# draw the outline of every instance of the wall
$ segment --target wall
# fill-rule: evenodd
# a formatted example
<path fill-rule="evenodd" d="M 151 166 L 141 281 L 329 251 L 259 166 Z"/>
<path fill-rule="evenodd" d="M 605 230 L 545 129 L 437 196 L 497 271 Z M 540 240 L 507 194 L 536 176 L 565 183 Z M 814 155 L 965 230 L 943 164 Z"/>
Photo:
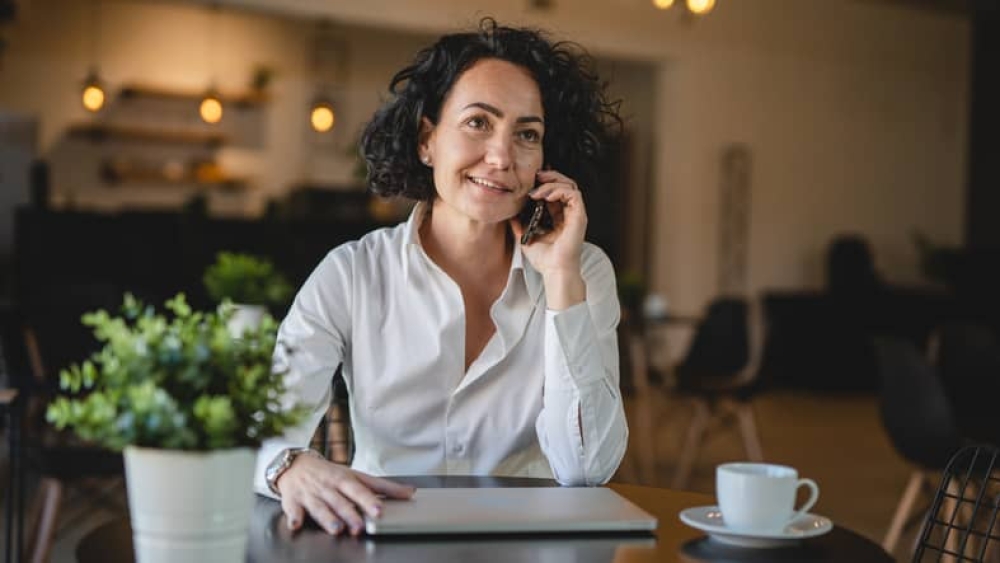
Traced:
<path fill-rule="evenodd" d="M 917 228 L 942 244 L 961 242 L 966 159 L 969 25 L 966 19 L 856 0 L 720 0 L 714 14 L 700 22 L 685 22 L 674 12 L 657 13 L 646 0 L 556 0 L 550 12 L 530 11 L 525 3 L 502 0 L 367 0 L 363 2 L 326 2 L 319 0 L 230 0 L 248 11 L 232 15 L 226 34 L 226 62 L 218 74 L 222 85 L 243 86 L 254 61 L 282 65 L 270 117 L 272 138 L 257 171 L 263 192 L 283 190 L 296 173 L 311 175 L 341 167 L 333 158 L 321 165 L 293 126 L 310 94 L 303 74 L 306 27 L 291 23 L 296 18 L 330 17 L 355 30 L 371 25 L 379 30 L 354 31 L 352 116 L 364 115 L 387 79 L 387 70 L 408 58 L 422 35 L 464 26 L 489 12 L 505 22 L 537 24 L 583 44 L 601 56 L 634 60 L 654 69 L 649 81 L 628 87 L 648 98 L 651 106 L 634 117 L 633 127 L 645 127 L 652 166 L 651 285 L 682 312 L 697 312 L 715 289 L 716 212 L 720 151 L 731 142 L 747 143 L 753 156 L 750 289 L 821 287 L 823 250 L 832 235 L 846 230 L 866 234 L 875 246 L 879 267 L 890 281 L 909 284 L 920 280 L 908 233 Z M 0 81 L 20 84 L 16 93 L 5 85 L 0 92 L 0 106 L 43 115 L 42 143 L 50 142 L 67 120 L 81 118 L 75 90 L 86 65 L 81 44 L 79 4 L 54 21 L 19 24 Z M 202 88 L 207 76 L 198 35 L 205 26 L 204 12 L 172 4 L 107 3 L 113 15 L 102 61 L 111 81 L 155 74 L 160 80 Z M 36 22 L 55 0 L 32 0 L 30 20 Z M 123 26 L 128 17 L 142 25 Z M 265 17 L 280 12 L 282 20 Z"/>

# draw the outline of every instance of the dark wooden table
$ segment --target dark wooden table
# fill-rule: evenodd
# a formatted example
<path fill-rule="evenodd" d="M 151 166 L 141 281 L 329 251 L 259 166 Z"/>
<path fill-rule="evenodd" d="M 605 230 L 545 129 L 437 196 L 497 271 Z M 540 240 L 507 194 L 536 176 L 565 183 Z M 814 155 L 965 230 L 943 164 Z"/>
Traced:
<path fill-rule="evenodd" d="M 492 536 L 474 538 L 458 536 L 412 538 L 332 537 L 317 528 L 305 529 L 293 535 L 287 529 L 279 503 L 258 497 L 252 518 L 247 560 L 254 563 L 298 561 L 408 563 L 491 562 L 607 563 L 674 562 L 697 563 L 818 562 L 893 563 L 893 559 L 875 543 L 838 525 L 829 534 L 778 548 L 741 548 L 720 544 L 680 522 L 678 513 L 685 508 L 713 503 L 713 498 L 707 495 L 634 485 L 612 484 L 611 488 L 657 517 L 660 523 L 654 535 L 581 534 L 536 536 L 528 535 Z M 84 537 L 77 548 L 78 560 L 83 563 L 132 563 L 132 538 L 127 519 L 108 522 Z M 400 481 L 420 487 L 503 487 L 554 486 L 553 481 L 530 479 L 478 477 L 395 477 Z"/>

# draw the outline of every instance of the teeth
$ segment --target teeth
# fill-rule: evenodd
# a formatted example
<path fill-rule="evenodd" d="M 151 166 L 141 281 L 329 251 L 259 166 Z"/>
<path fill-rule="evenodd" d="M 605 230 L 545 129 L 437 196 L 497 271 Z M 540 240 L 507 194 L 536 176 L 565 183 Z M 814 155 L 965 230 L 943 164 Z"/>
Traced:
<path fill-rule="evenodd" d="M 470 181 L 479 185 L 493 189 L 506 191 L 510 191 L 507 188 L 501 185 L 493 183 L 487 180 L 473 177 L 469 177 Z"/>

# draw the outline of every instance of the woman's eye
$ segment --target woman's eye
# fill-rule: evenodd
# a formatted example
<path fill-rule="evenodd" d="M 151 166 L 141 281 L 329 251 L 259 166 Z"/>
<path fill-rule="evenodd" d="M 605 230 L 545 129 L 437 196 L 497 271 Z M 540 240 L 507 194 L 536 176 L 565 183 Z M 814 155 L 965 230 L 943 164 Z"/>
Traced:
<path fill-rule="evenodd" d="M 466 125 L 474 129 L 485 129 L 488 125 L 487 120 L 481 117 L 472 117 L 466 121 Z"/>
<path fill-rule="evenodd" d="M 530 130 L 523 130 L 519 132 L 519 135 L 522 140 L 529 142 L 536 143 L 541 140 L 541 136 L 539 132 L 534 130 L 528 129 Z"/>

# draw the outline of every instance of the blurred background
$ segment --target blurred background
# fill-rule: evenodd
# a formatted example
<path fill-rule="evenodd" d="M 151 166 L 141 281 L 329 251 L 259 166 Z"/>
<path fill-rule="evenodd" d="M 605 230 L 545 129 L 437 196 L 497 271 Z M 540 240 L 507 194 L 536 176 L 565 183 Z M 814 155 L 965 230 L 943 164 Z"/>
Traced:
<path fill-rule="evenodd" d="M 607 251 L 618 271 L 623 307 L 622 378 L 625 391 L 658 389 L 629 395 L 634 440 L 619 479 L 711 491 L 714 463 L 751 454 L 743 414 L 736 418 L 740 432 L 713 441 L 690 429 L 700 409 L 688 410 L 687 399 L 707 397 L 683 375 L 702 366 L 740 376 L 736 401 L 752 404 L 763 457 L 793 464 L 828 486 L 816 509 L 882 542 L 913 463 L 898 451 L 881 418 L 884 366 L 871 338 L 886 335 L 908 342 L 925 358 L 941 326 L 974 325 L 991 338 L 999 324 L 1000 145 L 1000 10 L 995 0 L 448 0 L 337 2 L 281 0 L 0 0 L 0 298 L 35 335 L 35 377 L 50 384 L 59 367 L 84 357 L 93 344 L 76 322 L 83 311 L 117 305 L 124 290 L 157 303 L 183 289 L 198 306 L 210 303 L 200 278 L 219 250 L 265 255 L 298 286 L 327 251 L 370 230 L 406 219 L 407 202 L 375 200 L 366 193 L 356 145 L 360 129 L 384 97 L 390 76 L 440 33 L 473 27 L 486 14 L 503 24 L 536 26 L 586 47 L 622 108 L 626 133 L 606 158 L 604 183 L 587 195 L 591 239 Z M 738 346 L 709 339 L 713 305 L 728 298 L 746 306 L 720 332 L 740 332 Z M 948 395 L 996 396 L 998 381 L 986 376 Z M 704 443 L 684 470 L 692 432 Z M 864 481 L 859 464 L 879 477 Z"/>

